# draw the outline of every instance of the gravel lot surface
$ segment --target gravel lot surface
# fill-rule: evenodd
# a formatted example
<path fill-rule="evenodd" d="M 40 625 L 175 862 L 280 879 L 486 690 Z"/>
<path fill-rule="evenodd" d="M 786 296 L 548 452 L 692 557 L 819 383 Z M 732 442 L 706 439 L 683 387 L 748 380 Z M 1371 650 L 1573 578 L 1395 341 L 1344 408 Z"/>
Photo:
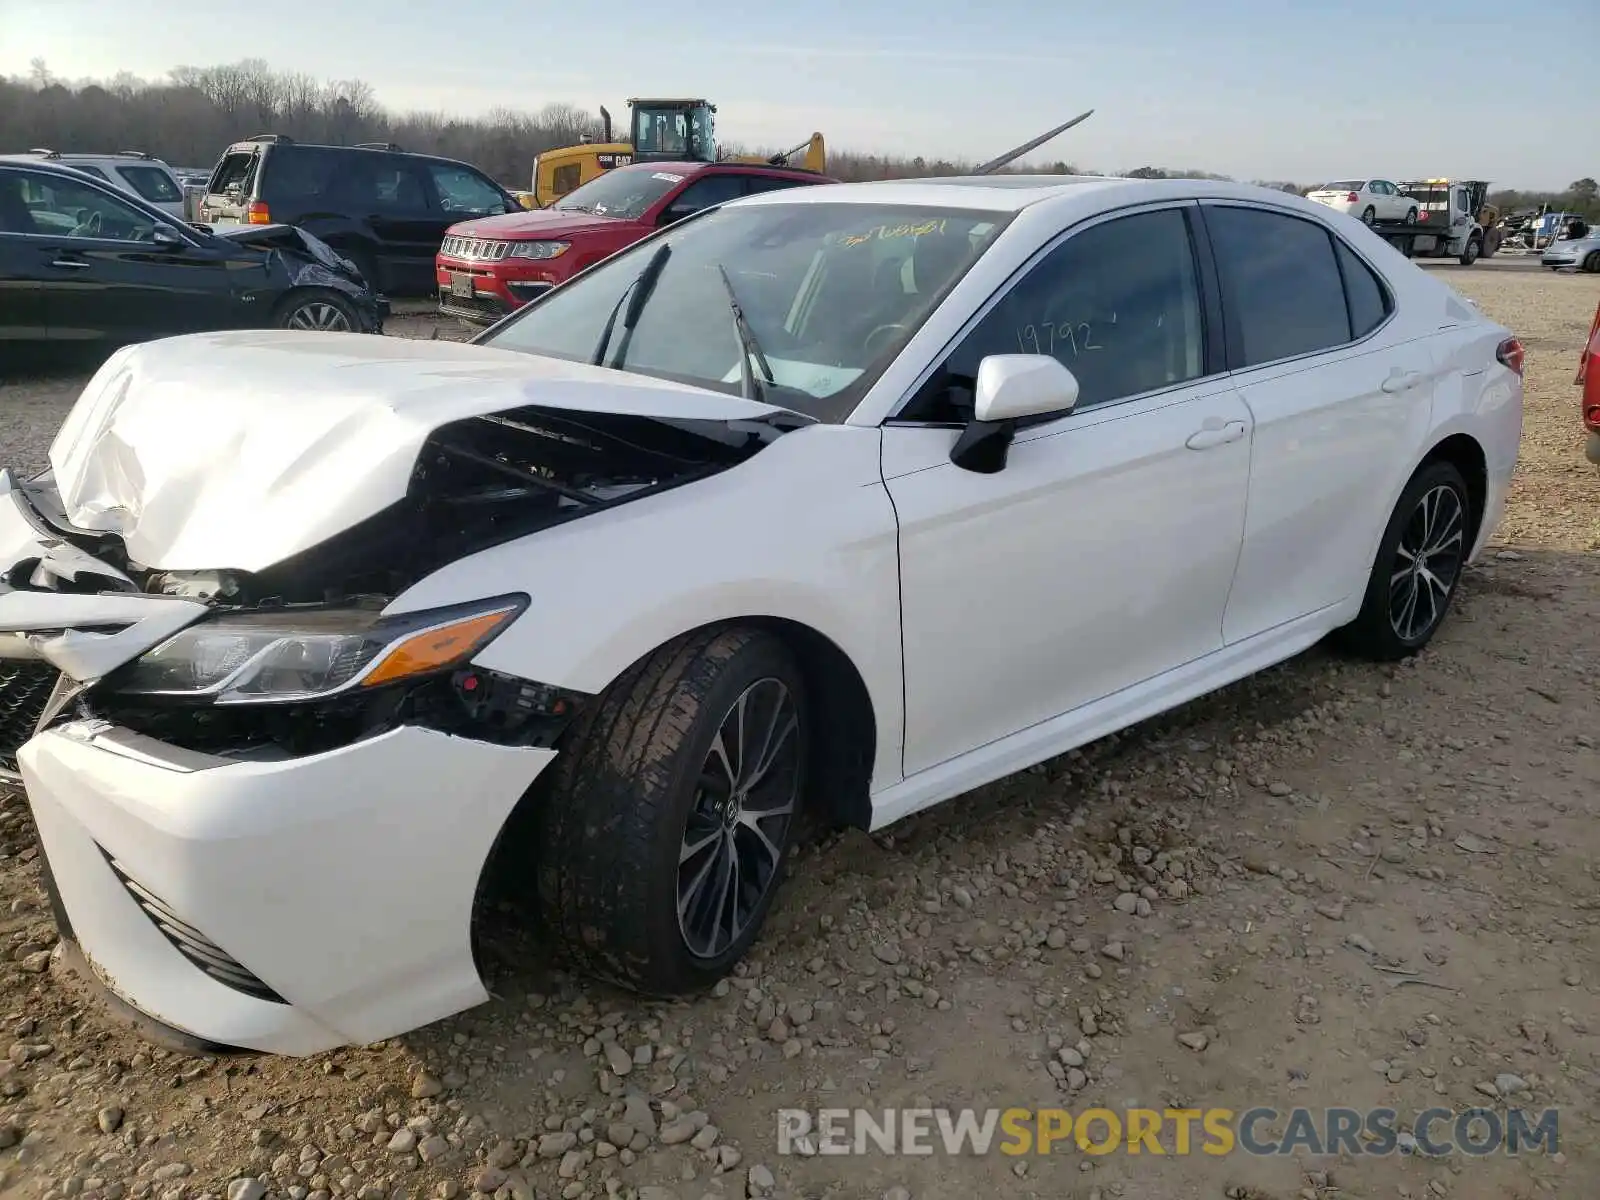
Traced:
<path fill-rule="evenodd" d="M 1528 403 L 1522 462 L 1499 544 L 1468 576 L 1451 621 L 1427 653 L 1399 669 L 1350 664 L 1321 651 L 870 837 L 853 833 L 802 854 L 754 959 L 717 994 L 686 1004 L 649 1003 L 565 975 L 508 927 L 498 935 L 494 1002 L 390 1043 L 301 1060 L 186 1060 L 148 1047 L 60 979 L 25 801 L 0 798 L 0 1179 L 18 1195 L 89 1200 L 344 1200 L 823 1197 L 899 1200 L 993 1196 L 1088 1200 L 1595 1197 L 1600 1185 L 1600 777 L 1594 681 L 1600 677 L 1600 473 L 1583 461 L 1573 374 L 1600 278 L 1440 268 L 1528 344 Z M 1392 1107 L 1401 1130 L 1427 1108 L 1560 1109 L 1560 1151 L 1493 1155 L 1176 1156 L 1169 1126 L 1162 1154 L 1087 1154 L 1065 1141 L 1050 1156 L 780 1156 L 777 1108 L 985 1107 Z M 0 383 L 0 462 L 36 468 L 84 376 L 55 374 Z M 428 337 L 430 318 L 402 317 L 394 331 Z"/>

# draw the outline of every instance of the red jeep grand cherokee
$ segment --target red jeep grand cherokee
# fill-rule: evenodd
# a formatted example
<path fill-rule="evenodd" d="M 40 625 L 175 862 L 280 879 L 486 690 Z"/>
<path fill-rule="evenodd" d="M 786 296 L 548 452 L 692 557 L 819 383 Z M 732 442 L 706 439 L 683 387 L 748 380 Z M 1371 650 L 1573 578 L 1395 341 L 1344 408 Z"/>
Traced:
<path fill-rule="evenodd" d="M 615 168 L 570 192 L 548 208 L 470 220 L 450 227 L 435 261 L 441 314 L 488 325 L 592 264 L 632 244 L 657 229 L 707 207 L 759 192 L 838 181 L 803 169 L 736 163 L 654 162 Z"/>

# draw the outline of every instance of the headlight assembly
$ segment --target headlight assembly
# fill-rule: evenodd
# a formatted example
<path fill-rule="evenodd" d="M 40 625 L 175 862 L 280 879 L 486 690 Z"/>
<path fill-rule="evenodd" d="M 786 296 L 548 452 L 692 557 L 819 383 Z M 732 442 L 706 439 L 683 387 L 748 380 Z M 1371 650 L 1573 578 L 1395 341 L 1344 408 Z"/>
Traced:
<path fill-rule="evenodd" d="M 389 617 L 352 608 L 253 612 L 200 621 L 147 652 L 107 683 L 118 694 L 207 700 L 218 705 L 305 701 L 431 675 L 460 665 L 506 628 L 526 606 L 526 596 L 508 596 L 480 602 Z"/>
<path fill-rule="evenodd" d="M 507 257 L 540 260 L 554 259 L 565 253 L 570 247 L 570 243 L 561 241 L 513 241 Z"/>

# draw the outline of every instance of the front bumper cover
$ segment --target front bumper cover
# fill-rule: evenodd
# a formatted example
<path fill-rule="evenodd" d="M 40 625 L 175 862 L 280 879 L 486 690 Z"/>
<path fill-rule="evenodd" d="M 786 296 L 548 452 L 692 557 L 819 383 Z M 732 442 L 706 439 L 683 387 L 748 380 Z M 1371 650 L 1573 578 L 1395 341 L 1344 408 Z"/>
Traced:
<path fill-rule="evenodd" d="M 292 759 L 233 760 L 185 751 L 98 721 L 80 720 L 46 730 L 24 746 L 19 756 L 68 957 L 79 949 L 92 977 L 123 1006 L 165 1028 L 167 1044 L 302 1055 L 389 1038 L 487 1000 L 473 955 L 471 918 L 481 873 L 506 818 L 556 752 L 496 745 L 408 726 L 324 754 Z M 267 988 L 240 990 L 239 971 Z M 202 969 L 220 954 L 223 969 Z"/>

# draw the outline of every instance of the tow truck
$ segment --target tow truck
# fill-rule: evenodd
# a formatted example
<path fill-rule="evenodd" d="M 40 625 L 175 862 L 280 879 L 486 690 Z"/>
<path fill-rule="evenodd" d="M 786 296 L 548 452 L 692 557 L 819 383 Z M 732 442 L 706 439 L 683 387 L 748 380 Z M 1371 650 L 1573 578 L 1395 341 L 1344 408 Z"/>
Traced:
<path fill-rule="evenodd" d="M 1472 266 L 1479 258 L 1492 256 L 1499 248 L 1502 234 L 1484 202 L 1490 185 L 1488 181 L 1454 180 L 1440 178 L 1398 183 L 1400 192 L 1418 203 L 1416 222 L 1373 222 L 1372 229 L 1408 257 L 1456 257 L 1462 266 Z"/>

